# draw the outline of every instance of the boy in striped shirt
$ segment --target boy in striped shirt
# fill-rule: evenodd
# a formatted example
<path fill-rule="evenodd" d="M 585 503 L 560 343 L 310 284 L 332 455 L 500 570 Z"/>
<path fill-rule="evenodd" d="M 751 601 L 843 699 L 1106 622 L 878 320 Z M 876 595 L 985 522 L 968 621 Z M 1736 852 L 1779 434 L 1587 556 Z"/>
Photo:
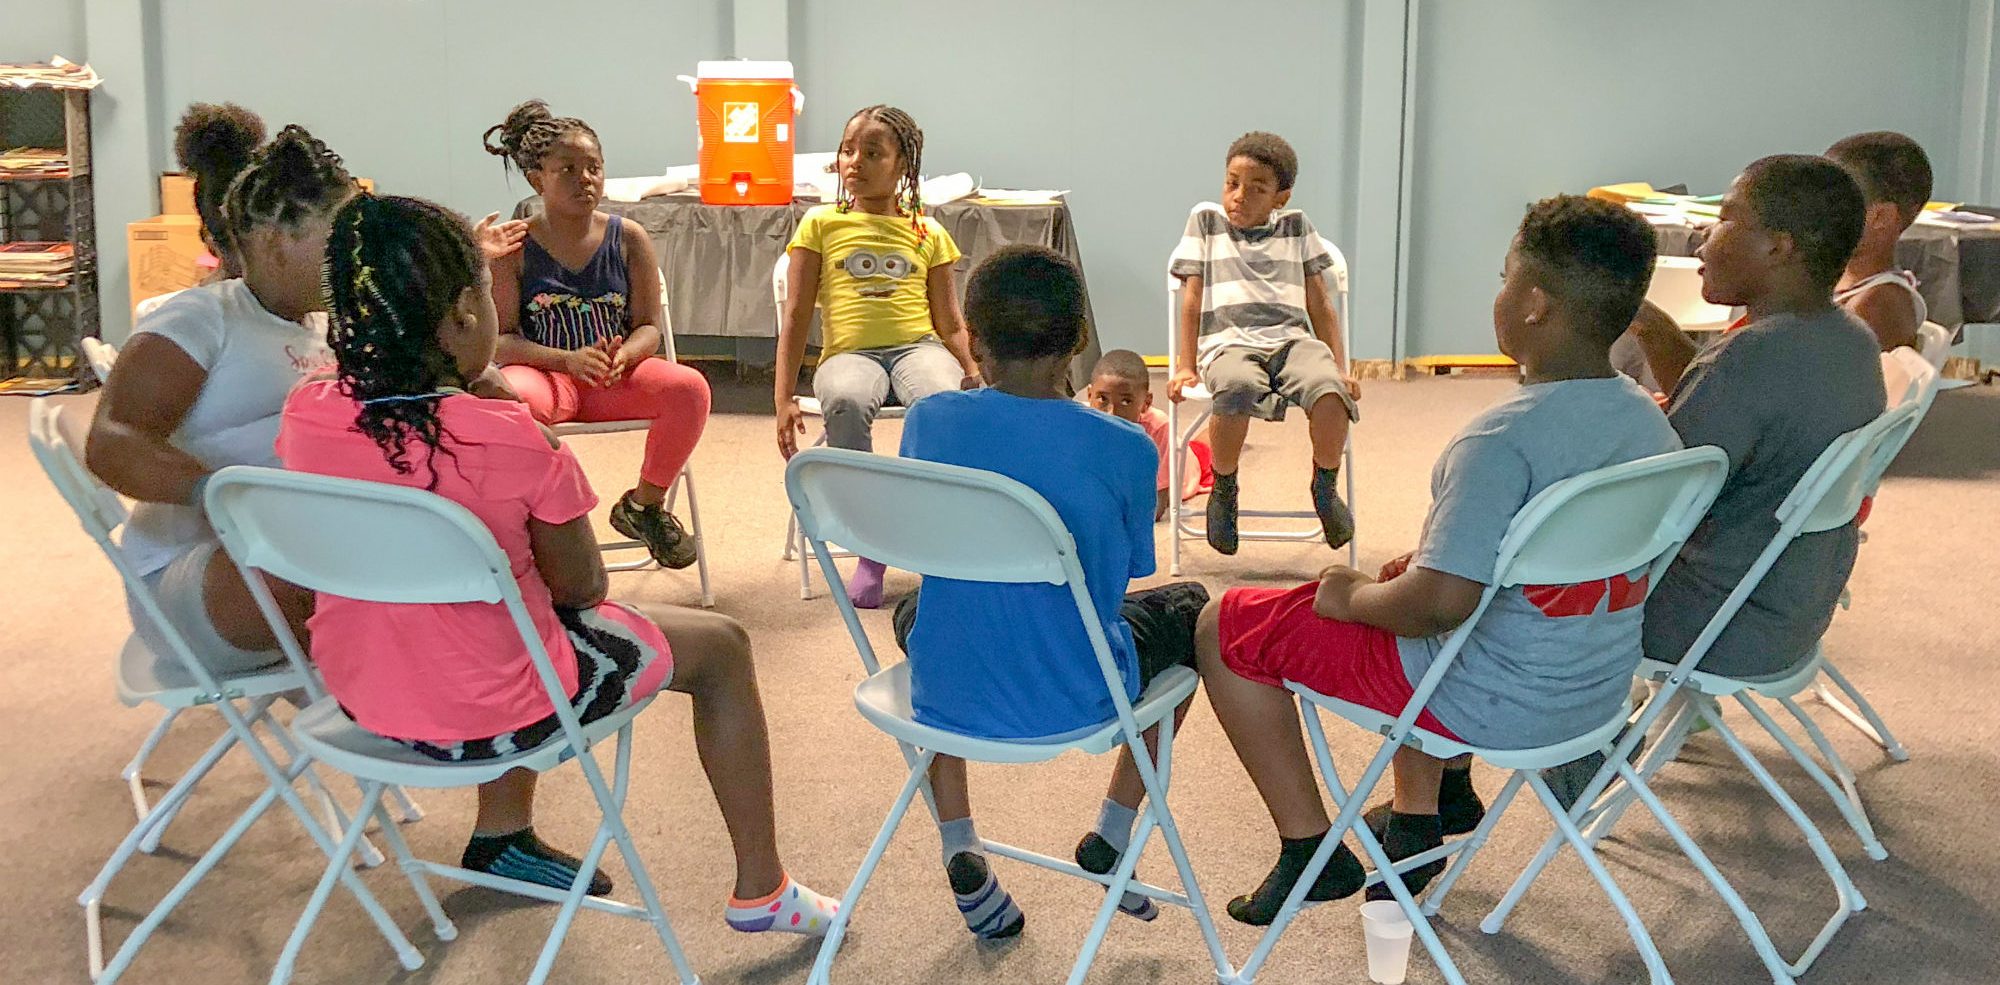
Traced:
<path fill-rule="evenodd" d="M 1209 544 L 1225 556 L 1237 551 L 1237 468 L 1251 417 L 1282 421 L 1287 402 L 1306 410 L 1313 448 L 1312 499 L 1328 546 L 1339 549 L 1354 536 L 1353 517 L 1337 492 L 1337 473 L 1351 421 L 1357 420 L 1358 383 L 1350 376 L 1332 296 L 1322 275 L 1335 261 L 1304 212 L 1286 208 L 1297 173 L 1297 155 L 1285 140 L 1271 133 L 1251 132 L 1228 148 L 1222 205 L 1199 207 L 1192 213 L 1169 269 L 1183 284 L 1178 341 L 1168 396 L 1177 402 L 1198 381 L 1212 394 L 1211 440 L 1215 481 L 1205 514 Z"/>

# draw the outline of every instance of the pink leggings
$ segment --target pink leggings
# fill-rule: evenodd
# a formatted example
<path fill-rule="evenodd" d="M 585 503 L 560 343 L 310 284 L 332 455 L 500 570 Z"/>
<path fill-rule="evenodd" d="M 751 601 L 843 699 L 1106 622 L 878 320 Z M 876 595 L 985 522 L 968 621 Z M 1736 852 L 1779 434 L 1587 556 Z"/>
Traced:
<path fill-rule="evenodd" d="M 671 486 L 690 457 L 702 433 L 710 410 L 710 390 L 703 375 L 693 368 L 657 357 L 642 360 L 622 380 L 607 388 L 587 387 L 565 373 L 550 372 L 524 365 L 508 365 L 501 369 L 509 385 L 521 396 L 537 420 L 547 424 L 651 419 L 640 475 L 644 481 L 663 488 Z"/>

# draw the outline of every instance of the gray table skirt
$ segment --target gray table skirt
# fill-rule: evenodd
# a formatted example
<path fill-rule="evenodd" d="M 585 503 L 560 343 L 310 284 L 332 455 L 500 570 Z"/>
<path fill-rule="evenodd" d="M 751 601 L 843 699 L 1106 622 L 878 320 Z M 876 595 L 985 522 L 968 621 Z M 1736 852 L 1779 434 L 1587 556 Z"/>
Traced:
<path fill-rule="evenodd" d="M 1919 224 L 1907 230 L 1897 245 L 1897 263 L 1919 277 L 1919 290 L 1928 305 L 1930 320 L 1955 331 L 1964 323 L 2000 323 L 2000 228 L 1958 229 Z M 1654 224 L 1661 253 L 1689 257 L 1705 239 L 1707 230 L 1683 224 Z"/>
<path fill-rule="evenodd" d="M 599 208 L 640 224 L 650 234 L 666 275 L 670 319 L 678 338 L 703 337 L 743 340 L 774 340 L 778 333 L 778 313 L 772 293 L 773 272 L 802 216 L 818 202 L 800 200 L 785 208 L 704 205 L 695 194 L 652 197 L 636 203 L 604 202 Z M 964 257 L 955 267 L 961 300 L 969 272 L 979 261 L 1006 244 L 1027 243 L 1048 246 L 1082 266 L 1071 215 L 1065 204 L 998 206 L 960 200 L 927 210 L 952 235 Z M 1092 321 L 1087 348 L 1070 370 L 1073 388 L 1082 389 L 1100 352 Z M 539 208 L 539 198 L 529 197 L 516 205 L 513 216 L 524 219 Z M 770 352 L 769 344 L 735 346 L 737 353 Z M 816 326 L 810 341 L 819 341 Z"/>

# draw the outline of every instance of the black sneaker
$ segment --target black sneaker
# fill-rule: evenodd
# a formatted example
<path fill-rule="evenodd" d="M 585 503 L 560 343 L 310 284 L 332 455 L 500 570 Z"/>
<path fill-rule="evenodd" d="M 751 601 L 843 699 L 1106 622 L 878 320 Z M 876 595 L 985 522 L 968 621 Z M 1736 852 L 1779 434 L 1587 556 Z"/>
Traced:
<path fill-rule="evenodd" d="M 1239 548 L 1238 528 L 1238 497 L 1237 474 L 1216 473 L 1213 487 L 1206 504 L 1205 516 L 1206 538 L 1210 546 L 1223 555 L 1235 555 Z"/>
<path fill-rule="evenodd" d="M 1329 547 L 1337 550 L 1352 541 L 1355 529 L 1353 517 L 1349 508 L 1341 499 L 1338 492 L 1338 470 L 1315 467 L 1311 487 L 1311 498 L 1322 527 L 1323 536 Z"/>
<path fill-rule="evenodd" d="M 611 527 L 620 534 L 642 542 L 657 563 L 670 569 L 683 569 L 693 564 L 697 558 L 695 543 L 677 519 L 658 505 L 642 507 L 632 501 L 632 494 L 628 491 L 613 508 L 610 517 Z"/>

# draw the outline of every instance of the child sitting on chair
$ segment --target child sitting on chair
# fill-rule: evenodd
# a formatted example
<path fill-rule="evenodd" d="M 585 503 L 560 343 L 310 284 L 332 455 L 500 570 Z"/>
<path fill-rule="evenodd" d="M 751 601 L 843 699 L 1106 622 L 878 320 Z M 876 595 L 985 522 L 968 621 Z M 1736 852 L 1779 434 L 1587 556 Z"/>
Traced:
<path fill-rule="evenodd" d="M 1098 410 L 1141 426 L 1152 441 L 1160 457 L 1160 466 L 1156 479 L 1157 495 L 1155 513 L 1156 522 L 1165 516 L 1169 506 L 1170 471 L 1169 466 L 1173 442 L 1168 415 L 1153 406 L 1149 372 L 1142 357 L 1133 351 L 1120 349 L 1104 353 L 1094 367 L 1086 395 L 1090 405 Z M 1201 491 L 1210 453 L 1206 442 L 1196 437 L 1191 443 L 1182 464 L 1182 499 L 1190 498 Z"/>
<path fill-rule="evenodd" d="M 1916 142 L 1901 133 L 1882 131 L 1857 134 L 1835 143 L 1824 155 L 1845 169 L 1863 193 L 1866 220 L 1860 240 L 1835 287 L 1834 300 L 1873 330 L 1884 353 L 1901 345 L 1919 349 L 1918 331 L 1929 314 L 1914 274 L 1896 265 L 1896 243 L 1925 207 L 1932 192 L 1932 170 L 1926 154 Z"/>
<path fill-rule="evenodd" d="M 1126 594 L 1128 579 L 1153 574 L 1156 453 L 1140 427 L 1099 414 L 1069 398 L 1065 382 L 1070 362 L 1087 341 L 1086 302 L 1080 273 L 1067 259 L 1042 247 L 1009 246 L 980 264 L 969 284 L 965 307 L 986 389 L 934 395 L 909 411 L 900 450 L 905 457 L 992 471 L 1024 483 L 1048 500 L 1070 533 L 1128 699 L 1168 667 L 1192 664 L 1194 619 L 1209 596 L 1198 583 L 1179 583 Z M 914 715 L 923 723 L 1004 740 L 1059 735 L 1104 722 L 1117 714 L 1066 585 L 992 584 L 926 577 L 919 592 L 904 598 L 893 615 L 897 640 L 910 656 Z M 969 929 L 983 939 L 1018 935 L 1025 919 L 990 871 L 971 817 L 964 761 L 940 755 L 930 771 L 948 879 Z M 1097 828 L 1078 843 L 1076 862 L 1091 873 L 1110 873 L 1127 847 L 1145 790 L 1129 751 L 1120 752 Z M 1151 899 L 1127 893 L 1120 910 L 1148 921 L 1158 913 Z"/>
<path fill-rule="evenodd" d="M 1192 213 L 1170 269 L 1183 285 L 1174 372 L 1169 382 L 1169 399 L 1181 401 L 1185 390 L 1200 381 L 1214 398 L 1209 430 L 1215 483 L 1206 508 L 1206 539 L 1220 554 L 1233 555 L 1238 549 L 1238 465 L 1251 417 L 1282 421 L 1287 401 L 1306 409 L 1313 452 L 1312 500 L 1328 546 L 1338 549 L 1353 538 L 1353 517 L 1338 493 L 1337 474 L 1356 409 L 1358 382 L 1350 377 L 1337 316 L 1323 273 L 1335 262 L 1304 212 L 1286 209 L 1298 171 L 1297 155 L 1286 141 L 1271 133 L 1249 132 L 1228 149 L 1222 206 Z"/>
<path fill-rule="evenodd" d="M 923 133 L 906 112 L 879 104 L 855 112 L 844 129 L 833 170 L 839 179 L 838 202 L 809 209 L 788 247 L 787 297 L 781 323 L 774 392 L 778 446 L 789 459 L 806 427 L 795 393 L 815 304 L 823 313 L 821 359 L 811 383 L 823 411 L 827 443 L 833 448 L 872 450 L 872 421 L 891 396 L 908 409 L 930 395 L 979 385 L 979 370 L 968 349 L 954 282 L 953 265 L 962 255 L 947 231 L 923 212 L 920 179 Z M 884 568 L 875 561 L 861 558 L 847 587 L 850 600 L 859 609 L 882 605 Z"/>
<path fill-rule="evenodd" d="M 496 353 L 507 382 L 543 424 L 641 419 L 651 421 L 636 483 L 614 504 L 609 521 L 615 530 L 644 544 L 654 561 L 668 568 L 685 568 L 697 560 L 695 540 L 663 504 L 702 434 L 710 409 L 709 385 L 697 369 L 660 357 L 664 312 L 659 268 L 649 236 L 638 225 L 598 210 L 604 191 L 603 151 L 594 131 L 580 119 L 554 117 L 545 102 L 534 100 L 515 106 L 504 122 L 487 130 L 485 149 L 519 168 L 541 198 L 541 212 L 528 220 L 525 243 L 492 259 L 493 294 L 500 318 L 500 339 Z"/>
<path fill-rule="evenodd" d="M 534 626 L 584 725 L 669 689 L 691 695 L 697 748 L 735 849 L 736 878 L 724 917 L 739 930 L 823 934 L 838 905 L 787 877 L 776 848 L 769 749 L 748 639 L 734 619 L 699 610 L 606 601 L 607 578 L 588 515 L 598 502 L 574 457 L 519 403 L 465 392 L 494 354 L 497 319 L 485 263 L 463 218 L 427 201 L 360 195 L 335 214 L 324 267 L 338 377 L 302 383 L 287 401 L 276 446 L 291 469 L 431 490 L 473 511 L 505 552 Z M 521 636 L 503 608 L 488 604 L 394 605 L 320 595 L 311 624 L 311 654 L 333 696 L 360 727 L 444 762 L 495 759 L 530 749 L 557 735 L 561 727 Z M 540 842 L 531 825 L 537 774 L 517 768 L 478 788 L 478 814 L 462 865 L 502 877 L 568 889 L 581 861 Z M 599 872 L 589 892 L 608 895 L 612 882 Z"/>
<path fill-rule="evenodd" d="M 1473 420 L 1446 447 L 1432 474 L 1433 501 L 1417 549 L 1386 564 L 1376 578 L 1337 564 L 1313 582 L 1292 589 L 1234 588 L 1204 610 L 1197 632 L 1199 667 L 1217 717 L 1265 801 L 1281 837 L 1280 857 L 1261 886 L 1227 906 L 1232 918 L 1255 925 L 1270 924 L 1329 829 L 1286 681 L 1390 715 L 1400 715 L 1448 637 L 1473 612 L 1492 577 L 1501 544 L 1516 513 L 1544 488 L 1574 475 L 1678 449 L 1681 444 L 1648 394 L 1612 368 L 1607 354 L 1644 298 L 1656 251 L 1648 222 L 1619 205 L 1565 195 L 1532 206 L 1508 252 L 1493 314 L 1499 349 L 1523 365 L 1523 387 Z M 1646 570 L 1579 585 L 1509 587 L 1498 591 L 1416 721 L 1420 728 L 1482 747 L 1522 748 L 1565 741 L 1604 724 L 1621 707 L 1637 664 Z M 1484 813 L 1466 772 L 1406 746 L 1395 751 L 1392 810 L 1369 812 L 1391 859 L 1409 858 L 1442 844 L 1441 793 L 1452 831 L 1469 831 Z M 1363 865 L 1343 843 L 1307 894 L 1308 900 L 1340 899 L 1363 887 Z M 1441 861 L 1404 874 L 1413 893 L 1444 868 Z"/>

